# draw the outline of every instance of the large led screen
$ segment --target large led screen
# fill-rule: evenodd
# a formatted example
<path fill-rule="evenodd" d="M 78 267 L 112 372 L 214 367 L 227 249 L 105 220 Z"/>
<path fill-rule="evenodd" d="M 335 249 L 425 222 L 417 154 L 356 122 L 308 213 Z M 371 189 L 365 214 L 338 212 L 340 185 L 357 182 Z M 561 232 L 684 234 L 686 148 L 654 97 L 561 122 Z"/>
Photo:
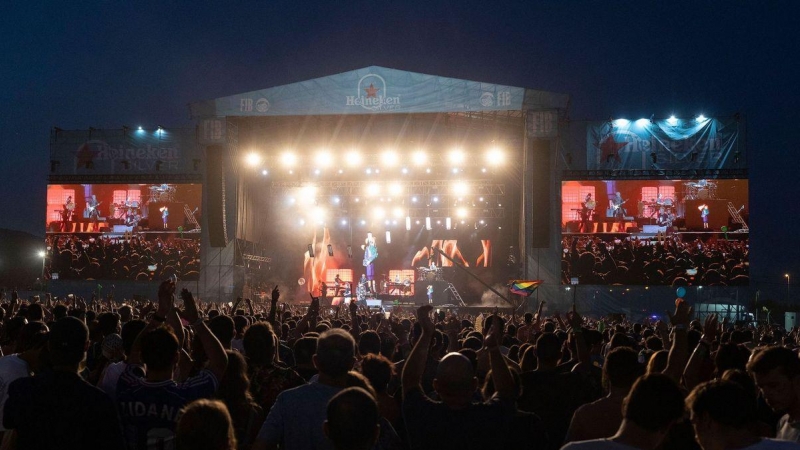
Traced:
<path fill-rule="evenodd" d="M 663 180 L 563 181 L 561 195 L 562 257 L 562 283 L 656 285 L 749 285 L 749 222 L 748 179 L 690 179 L 686 180 Z"/>
<path fill-rule="evenodd" d="M 156 280 L 172 276 L 187 280 L 199 279 L 200 261 L 200 235 L 202 188 L 200 184 L 167 184 L 95 184 L 49 185 L 47 190 L 45 274 L 49 279 L 105 279 Z"/>

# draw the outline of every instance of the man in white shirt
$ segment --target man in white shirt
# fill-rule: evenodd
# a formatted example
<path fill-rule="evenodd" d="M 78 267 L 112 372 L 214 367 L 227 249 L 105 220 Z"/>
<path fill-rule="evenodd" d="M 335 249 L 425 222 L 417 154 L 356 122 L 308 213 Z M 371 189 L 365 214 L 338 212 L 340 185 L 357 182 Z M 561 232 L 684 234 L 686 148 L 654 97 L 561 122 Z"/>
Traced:
<path fill-rule="evenodd" d="M 8 387 L 14 380 L 30 376 L 32 372 L 39 370 L 40 354 L 47 341 L 48 327 L 42 322 L 30 322 L 22 327 L 18 338 L 17 353 L 0 358 L 0 439 L 6 430 L 2 425 L 4 405 L 8 397 Z"/>
<path fill-rule="evenodd" d="M 703 450 L 723 450 L 731 448 L 742 450 L 779 450 L 800 449 L 798 443 L 769 439 L 763 439 L 755 433 L 753 425 L 757 420 L 756 399 L 739 385 L 731 381 L 715 380 L 698 385 L 687 398 L 690 415 L 696 438 Z"/>
<path fill-rule="evenodd" d="M 754 353 L 747 365 L 747 370 L 754 378 L 768 406 L 776 412 L 784 413 L 777 426 L 777 439 L 800 442 L 800 360 L 797 354 L 786 348 L 775 346 L 764 348 Z"/>

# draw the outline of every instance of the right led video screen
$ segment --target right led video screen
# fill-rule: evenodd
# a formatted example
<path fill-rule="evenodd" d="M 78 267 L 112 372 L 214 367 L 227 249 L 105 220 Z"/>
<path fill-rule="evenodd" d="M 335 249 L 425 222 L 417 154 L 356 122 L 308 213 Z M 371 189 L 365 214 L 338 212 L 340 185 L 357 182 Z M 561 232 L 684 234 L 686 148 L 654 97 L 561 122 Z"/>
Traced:
<path fill-rule="evenodd" d="M 683 180 L 570 180 L 562 182 L 561 202 L 562 250 L 562 284 L 593 284 L 740 286 L 749 284 L 749 224 L 748 179 L 687 179 Z"/>

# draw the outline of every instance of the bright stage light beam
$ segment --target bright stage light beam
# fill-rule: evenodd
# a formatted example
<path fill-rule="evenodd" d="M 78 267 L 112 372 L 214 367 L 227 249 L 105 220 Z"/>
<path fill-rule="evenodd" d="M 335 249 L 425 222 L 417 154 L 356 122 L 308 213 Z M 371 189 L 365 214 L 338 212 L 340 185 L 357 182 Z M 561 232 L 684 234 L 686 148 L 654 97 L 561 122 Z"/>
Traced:
<path fill-rule="evenodd" d="M 464 162 L 466 157 L 464 153 L 461 149 L 456 148 L 450 151 L 448 155 L 448 159 L 451 164 L 456 165 L 462 165 Z"/>
<path fill-rule="evenodd" d="M 467 213 L 467 209 L 465 208 L 458 208 L 456 212 L 457 217 L 460 218 L 466 218 L 468 214 Z"/>
<path fill-rule="evenodd" d="M 498 147 L 492 147 L 486 152 L 485 157 L 487 164 L 494 166 L 498 166 L 504 164 L 506 160 L 506 156 L 502 149 Z"/>
<path fill-rule="evenodd" d="M 351 150 L 346 153 L 345 159 L 348 165 L 353 167 L 359 166 L 363 161 L 363 157 L 359 151 L 355 150 Z"/>
<path fill-rule="evenodd" d="M 379 207 L 377 207 L 373 212 L 375 220 L 376 219 L 382 219 L 386 216 L 386 212 L 383 208 Z"/>
<path fill-rule="evenodd" d="M 293 167 L 297 164 L 298 160 L 298 158 L 296 154 L 292 152 L 286 151 L 288 152 L 284 152 L 281 156 L 281 160 L 282 164 L 286 167 Z"/>
<path fill-rule="evenodd" d="M 251 152 L 246 155 L 245 160 L 248 165 L 252 167 L 254 167 L 260 164 L 262 160 L 261 156 L 257 153 L 255 152 Z"/>
<path fill-rule="evenodd" d="M 469 190 L 469 186 L 464 182 L 460 181 L 453 184 L 453 193 L 458 196 L 462 196 L 468 194 Z"/>
<path fill-rule="evenodd" d="M 387 150 L 382 153 L 382 162 L 385 166 L 389 167 L 393 167 L 397 165 L 399 161 L 399 156 L 395 151 L 391 150 Z"/>
<path fill-rule="evenodd" d="M 320 150 L 316 155 L 315 162 L 318 167 L 322 169 L 326 169 L 330 168 L 333 162 L 333 157 L 328 150 Z"/>
<path fill-rule="evenodd" d="M 398 219 L 403 217 L 404 213 L 403 209 L 399 207 L 395 207 L 393 210 L 393 216 Z"/>
<path fill-rule="evenodd" d="M 366 195 L 374 197 L 380 194 L 380 187 L 377 183 L 372 183 L 366 187 Z"/>
<path fill-rule="evenodd" d="M 416 150 L 412 155 L 412 161 L 415 165 L 420 166 L 426 164 L 427 160 L 427 155 L 424 151 L 420 150 Z"/>
<path fill-rule="evenodd" d="M 394 183 L 389 186 L 389 193 L 394 196 L 399 196 L 402 192 L 402 187 L 399 183 Z"/>

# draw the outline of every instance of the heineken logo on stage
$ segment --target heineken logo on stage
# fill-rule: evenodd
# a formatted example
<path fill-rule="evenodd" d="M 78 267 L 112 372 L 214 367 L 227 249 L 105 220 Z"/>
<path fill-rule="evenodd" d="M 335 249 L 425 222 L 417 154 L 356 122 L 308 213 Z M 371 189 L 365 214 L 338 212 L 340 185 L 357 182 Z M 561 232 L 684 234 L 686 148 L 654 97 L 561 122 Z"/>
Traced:
<path fill-rule="evenodd" d="M 346 106 L 360 106 L 365 109 L 373 111 L 380 111 L 395 110 L 400 108 L 400 96 L 389 96 L 386 82 L 383 77 L 375 74 L 369 74 L 362 77 L 359 81 L 357 87 L 356 95 L 346 96 Z"/>

